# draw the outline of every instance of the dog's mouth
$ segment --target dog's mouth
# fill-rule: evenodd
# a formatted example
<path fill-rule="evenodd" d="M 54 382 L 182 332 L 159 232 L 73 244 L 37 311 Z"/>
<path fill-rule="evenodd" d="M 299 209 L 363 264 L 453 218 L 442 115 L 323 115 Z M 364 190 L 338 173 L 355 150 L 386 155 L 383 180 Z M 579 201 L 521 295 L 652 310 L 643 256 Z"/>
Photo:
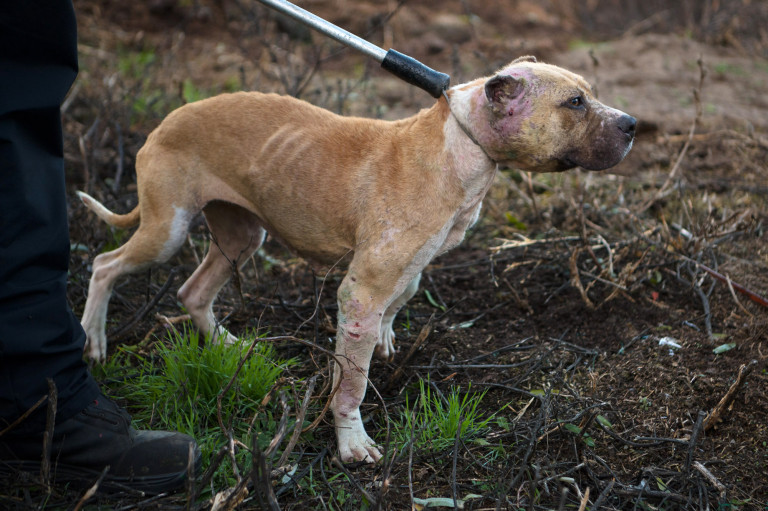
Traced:
<path fill-rule="evenodd" d="M 595 171 L 605 170 L 619 164 L 628 154 L 633 146 L 634 138 L 634 133 L 630 134 L 621 133 L 621 135 L 604 139 L 600 142 L 596 144 L 577 148 L 567 153 L 558 160 L 558 170 L 567 170 L 576 167 L 580 167 L 586 170 Z"/>
<path fill-rule="evenodd" d="M 566 156 L 557 161 L 556 172 L 560 172 L 570 170 L 579 166 L 577 162 L 573 160 L 573 158 L 569 156 Z"/>

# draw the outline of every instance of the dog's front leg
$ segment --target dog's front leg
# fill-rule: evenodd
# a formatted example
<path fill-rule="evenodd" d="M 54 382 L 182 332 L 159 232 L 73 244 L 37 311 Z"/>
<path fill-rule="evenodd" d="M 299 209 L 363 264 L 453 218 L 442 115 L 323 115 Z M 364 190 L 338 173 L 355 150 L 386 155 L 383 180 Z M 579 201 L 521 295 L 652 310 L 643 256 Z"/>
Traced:
<path fill-rule="evenodd" d="M 334 366 L 334 388 L 338 387 L 331 405 L 334 417 L 340 455 L 343 462 L 358 461 L 376 462 L 382 456 L 375 443 L 368 435 L 363 426 L 359 407 L 365 395 L 369 368 L 372 355 L 379 338 L 382 318 L 390 299 L 389 293 L 383 297 L 375 289 L 361 284 L 351 270 L 340 286 L 338 293 L 339 313 L 336 346 L 336 358 L 337 362 Z"/>

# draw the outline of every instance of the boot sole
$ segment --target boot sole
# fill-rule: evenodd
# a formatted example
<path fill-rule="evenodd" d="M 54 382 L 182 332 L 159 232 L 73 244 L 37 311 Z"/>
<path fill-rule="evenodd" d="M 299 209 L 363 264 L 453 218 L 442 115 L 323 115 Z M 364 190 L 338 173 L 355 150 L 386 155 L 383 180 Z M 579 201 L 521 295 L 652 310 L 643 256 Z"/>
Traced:
<path fill-rule="evenodd" d="M 154 495 L 166 492 L 171 492 L 183 487 L 187 479 L 187 470 L 182 471 L 148 476 L 114 476 L 107 473 L 99 485 L 96 493 L 139 492 Z M 81 488 L 89 488 L 93 486 L 101 475 L 100 471 L 58 463 L 51 466 L 51 484 L 58 486 L 67 484 Z M 33 480 L 40 480 L 41 465 L 38 461 L 0 461 L 0 479 L 10 481 L 11 477 L 26 473 L 31 475 Z M 199 471 L 200 461 L 199 454 L 194 463 L 196 476 Z"/>

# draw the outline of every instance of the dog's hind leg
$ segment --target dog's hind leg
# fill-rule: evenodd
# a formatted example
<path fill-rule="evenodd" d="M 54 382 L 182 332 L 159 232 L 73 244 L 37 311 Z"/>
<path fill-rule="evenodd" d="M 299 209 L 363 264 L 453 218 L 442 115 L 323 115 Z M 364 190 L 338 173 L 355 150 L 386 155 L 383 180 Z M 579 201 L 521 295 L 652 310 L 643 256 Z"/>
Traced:
<path fill-rule="evenodd" d="M 106 327 L 106 317 L 109 301 L 116 279 L 125 274 L 138 271 L 152 264 L 167 261 L 185 241 L 188 226 L 193 214 L 181 208 L 173 207 L 173 209 L 151 217 L 142 210 L 142 223 L 127 243 L 115 250 L 97 256 L 93 262 L 88 295 L 81 322 L 87 337 L 85 348 L 86 358 L 103 361 L 106 357 L 107 350 Z M 154 218 L 163 218 L 168 220 L 155 222 Z"/>
<path fill-rule="evenodd" d="M 421 274 L 418 274 L 409 284 L 400 296 L 393 301 L 387 309 L 382 318 L 381 329 L 381 333 L 375 349 L 376 356 L 383 360 L 391 362 L 394 358 L 395 352 L 394 342 L 395 336 L 393 328 L 394 319 L 399 310 L 413 297 L 418 289 Z"/>
<path fill-rule="evenodd" d="M 220 201 L 209 203 L 203 210 L 212 238 L 212 243 L 202 263 L 178 291 L 178 298 L 183 303 L 196 327 L 215 342 L 220 340 L 226 343 L 234 343 L 237 339 L 215 320 L 212 304 L 220 290 L 229 279 L 235 269 L 241 267 L 261 245 L 267 233 L 253 214 L 238 206 Z"/>

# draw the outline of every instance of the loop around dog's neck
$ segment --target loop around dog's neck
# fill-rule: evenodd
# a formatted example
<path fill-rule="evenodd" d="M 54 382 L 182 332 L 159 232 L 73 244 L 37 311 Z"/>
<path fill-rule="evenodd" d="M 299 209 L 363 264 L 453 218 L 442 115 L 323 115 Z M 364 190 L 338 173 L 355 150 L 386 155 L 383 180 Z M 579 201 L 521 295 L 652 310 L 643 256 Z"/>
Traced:
<path fill-rule="evenodd" d="M 445 98 L 450 112 L 465 135 L 479 148 L 489 160 L 497 164 L 496 160 L 491 157 L 483 147 L 479 143 L 473 135 L 457 115 L 456 115 L 451 107 L 451 103 L 450 99 L 447 94 L 445 88 L 442 92 L 443 97 Z"/>

